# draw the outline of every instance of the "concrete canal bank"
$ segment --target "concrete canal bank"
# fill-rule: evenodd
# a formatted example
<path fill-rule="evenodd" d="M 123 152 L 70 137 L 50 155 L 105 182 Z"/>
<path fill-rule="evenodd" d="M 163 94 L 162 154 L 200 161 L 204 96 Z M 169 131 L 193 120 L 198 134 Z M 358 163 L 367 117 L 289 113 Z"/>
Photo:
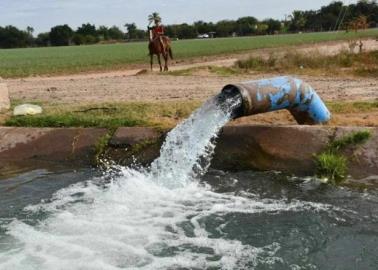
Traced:
<path fill-rule="evenodd" d="M 315 171 L 314 155 L 323 152 L 331 142 L 358 131 L 369 131 L 372 137 L 364 144 L 345 148 L 342 154 L 348 157 L 349 174 L 356 178 L 362 178 L 372 175 L 378 175 L 378 128 L 356 127 L 302 126 L 262 126 L 246 125 L 234 126 L 230 125 L 223 128 L 219 137 L 212 165 L 213 168 L 233 171 L 244 170 L 275 170 L 302 175 L 313 175 Z M 100 157 L 104 157 L 124 165 L 129 165 L 133 163 L 148 164 L 159 155 L 160 146 L 164 140 L 165 132 L 160 132 L 151 128 L 119 128 L 112 134 L 107 129 L 87 128 L 24 128 L 0 127 L 0 171 L 7 168 L 5 167 L 44 162 L 51 164 L 73 164 L 77 166 L 96 165 Z"/>

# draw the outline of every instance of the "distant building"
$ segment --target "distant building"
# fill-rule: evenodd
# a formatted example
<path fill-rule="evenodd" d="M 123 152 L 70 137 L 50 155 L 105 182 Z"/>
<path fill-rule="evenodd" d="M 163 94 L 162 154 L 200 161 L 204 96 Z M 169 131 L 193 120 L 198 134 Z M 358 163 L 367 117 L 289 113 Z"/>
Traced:
<path fill-rule="evenodd" d="M 196 37 L 201 39 L 210 38 L 210 36 L 209 35 L 205 33 L 206 34 L 200 34 Z"/>
<path fill-rule="evenodd" d="M 210 32 L 207 34 L 211 37 L 209 38 L 214 38 L 216 34 L 216 32 Z"/>
<path fill-rule="evenodd" d="M 216 33 L 217 32 L 208 32 L 210 33 L 199 34 L 197 37 L 197 38 L 202 39 L 214 38 Z"/>

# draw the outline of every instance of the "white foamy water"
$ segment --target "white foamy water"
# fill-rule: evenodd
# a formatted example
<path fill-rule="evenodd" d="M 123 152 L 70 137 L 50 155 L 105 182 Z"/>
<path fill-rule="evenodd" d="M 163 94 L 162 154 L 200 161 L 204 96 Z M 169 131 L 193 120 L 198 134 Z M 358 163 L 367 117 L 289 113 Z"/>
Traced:
<path fill-rule="evenodd" d="M 320 204 L 297 201 L 271 200 L 257 199 L 213 192 L 210 188 L 194 181 L 197 176 L 205 172 L 209 164 L 214 148 L 212 141 L 219 130 L 230 118 L 231 110 L 222 110 L 214 101 L 210 100 L 187 120 L 170 133 L 162 149 L 160 158 L 155 161 L 147 171 L 121 168 L 121 174 L 105 185 L 100 178 L 68 187 L 57 192 L 49 202 L 27 207 L 32 216 L 40 214 L 45 216 L 36 226 L 15 220 L 7 226 L 7 237 L 0 239 L 0 269 L 39 269 L 165 269 L 192 268 L 205 269 L 211 267 L 222 269 L 251 269 L 258 265 L 271 265 L 283 259 L 275 256 L 281 245 L 274 242 L 266 246 L 255 247 L 227 237 L 223 230 L 226 221 L 225 216 L 231 213 L 243 213 L 248 214 L 261 213 L 276 214 L 281 211 L 314 211 L 327 210 L 329 206 Z M 220 225 L 209 229 L 206 220 L 224 220 Z"/>
<path fill-rule="evenodd" d="M 222 107 L 217 103 L 217 96 L 207 101 L 202 107 L 197 110 L 186 120 L 169 133 L 161 150 L 160 157 L 151 164 L 151 173 L 158 183 L 167 187 L 182 187 L 186 185 L 199 175 L 206 172 L 211 160 L 211 156 L 214 152 L 215 144 L 211 141 L 216 138 L 218 131 L 230 120 L 233 110 L 242 103 L 239 97 L 226 100 Z"/>

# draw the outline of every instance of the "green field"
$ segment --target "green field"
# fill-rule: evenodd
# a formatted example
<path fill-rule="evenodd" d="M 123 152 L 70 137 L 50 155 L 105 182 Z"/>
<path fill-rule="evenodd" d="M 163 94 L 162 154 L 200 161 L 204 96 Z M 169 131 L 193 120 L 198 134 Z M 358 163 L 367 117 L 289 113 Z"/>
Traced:
<path fill-rule="evenodd" d="M 146 63 L 146 67 L 148 67 L 147 45 L 146 42 L 136 43 L 101 45 L 59 47 L 16 49 L 0 50 L 0 76 L 6 78 L 39 75 L 73 73 L 89 71 L 121 69 L 134 64 Z M 336 32 L 280 35 L 267 36 L 213 39 L 203 40 L 185 40 L 173 42 L 174 57 L 180 59 L 197 57 L 241 52 L 256 49 L 295 45 L 329 41 L 336 40 L 343 40 L 352 39 L 360 37 L 373 37 L 378 36 L 378 29 L 371 29 L 366 31 L 355 33 Z"/>

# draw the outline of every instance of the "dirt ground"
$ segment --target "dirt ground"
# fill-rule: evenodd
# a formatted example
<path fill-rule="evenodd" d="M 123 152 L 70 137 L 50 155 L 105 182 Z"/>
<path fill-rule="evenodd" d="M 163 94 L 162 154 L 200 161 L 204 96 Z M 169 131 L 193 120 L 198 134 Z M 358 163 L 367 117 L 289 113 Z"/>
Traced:
<path fill-rule="evenodd" d="M 148 66 L 146 58 L 146 64 L 137 69 L 110 72 L 49 77 L 36 77 L 20 79 L 12 79 L 6 80 L 8 85 L 11 99 L 26 102 L 41 102 L 68 104 L 81 104 L 111 102 L 149 101 L 196 100 L 203 100 L 219 92 L 223 86 L 230 83 L 272 77 L 278 74 L 237 75 L 226 77 L 214 75 L 205 70 L 190 76 L 182 76 L 162 75 L 157 72 L 150 73 L 145 70 Z M 329 76 L 298 76 L 315 88 L 323 99 L 327 101 L 333 101 L 378 100 L 378 78 L 336 77 L 329 73 Z M 268 55 L 278 49 L 266 49 L 248 53 L 218 57 L 209 57 L 173 63 L 171 70 L 182 70 L 194 67 L 207 66 L 232 66 L 237 59 L 244 58 L 252 54 Z M 300 46 L 296 49 L 308 53 L 316 51 L 326 54 L 334 54 L 349 47 L 348 42 L 333 42 L 314 45 Z M 239 122 L 251 121 L 258 123 L 293 123 L 292 118 L 286 112 L 266 114 L 240 120 Z M 336 124 L 358 124 L 378 126 L 378 114 L 369 114 L 349 115 L 337 120 Z M 367 40 L 364 46 L 364 50 L 378 50 L 378 43 L 374 40 Z"/>

